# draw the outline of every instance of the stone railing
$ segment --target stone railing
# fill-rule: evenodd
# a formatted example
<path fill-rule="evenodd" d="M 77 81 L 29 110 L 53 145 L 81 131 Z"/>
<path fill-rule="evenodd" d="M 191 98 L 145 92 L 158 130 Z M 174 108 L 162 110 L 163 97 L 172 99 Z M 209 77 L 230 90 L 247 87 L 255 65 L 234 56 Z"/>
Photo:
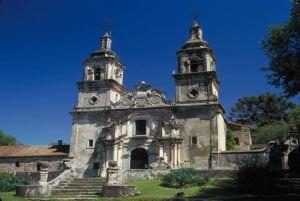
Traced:
<path fill-rule="evenodd" d="M 152 179 L 156 178 L 162 175 L 166 174 L 171 170 L 169 169 L 160 170 L 158 169 L 129 169 L 122 172 L 118 175 L 118 181 L 119 179 L 120 183 L 124 183 L 126 182 L 139 180 Z"/>
<path fill-rule="evenodd" d="M 31 185 L 17 186 L 16 193 L 16 195 L 26 197 L 34 197 L 41 196 L 45 197 L 50 195 L 51 194 L 51 190 L 58 185 L 63 181 L 67 180 L 74 175 L 74 171 L 73 170 L 69 168 L 65 168 L 63 172 L 53 179 L 49 181 L 48 180 L 48 176 L 49 172 L 47 166 L 43 166 L 39 174 L 40 174 L 39 185 Z"/>
<path fill-rule="evenodd" d="M 52 180 L 43 184 L 44 183 L 40 183 L 40 185 L 43 187 L 42 190 L 41 194 L 45 195 L 49 195 L 51 194 L 51 190 L 55 187 L 59 185 L 60 183 L 69 179 L 74 175 L 74 172 L 70 169 L 68 169 L 63 172 L 59 176 Z"/>

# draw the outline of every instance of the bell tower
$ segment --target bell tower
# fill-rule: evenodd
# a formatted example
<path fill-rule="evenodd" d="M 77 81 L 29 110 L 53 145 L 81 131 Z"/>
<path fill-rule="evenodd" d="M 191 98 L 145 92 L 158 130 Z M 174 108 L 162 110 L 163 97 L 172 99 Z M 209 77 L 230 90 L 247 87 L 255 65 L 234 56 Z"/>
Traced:
<path fill-rule="evenodd" d="M 218 102 L 218 90 L 220 82 L 216 73 L 215 64 L 215 57 L 212 50 L 207 42 L 203 38 L 203 33 L 201 28 L 195 19 L 194 24 L 190 28 L 190 34 L 189 38 L 182 47 L 177 53 L 178 63 L 178 72 L 172 74 L 175 80 L 176 90 L 175 104 L 203 104 L 214 103 Z"/>
<path fill-rule="evenodd" d="M 88 58 L 83 61 L 84 64 L 83 81 L 76 83 L 78 84 L 79 92 L 78 103 L 76 107 L 78 111 L 85 108 L 93 108 L 98 109 L 110 107 L 110 104 L 118 101 L 122 92 L 126 89 L 123 85 L 123 77 L 124 65 L 120 61 L 117 54 L 112 50 L 112 40 L 110 35 L 107 31 L 101 38 L 100 48 L 91 54 L 89 58 Z"/>

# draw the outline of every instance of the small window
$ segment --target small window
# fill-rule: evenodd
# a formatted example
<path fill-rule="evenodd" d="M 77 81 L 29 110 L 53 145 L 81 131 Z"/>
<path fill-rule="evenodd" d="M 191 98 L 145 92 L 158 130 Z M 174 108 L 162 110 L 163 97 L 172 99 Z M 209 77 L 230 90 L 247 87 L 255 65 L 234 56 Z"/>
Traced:
<path fill-rule="evenodd" d="M 41 170 L 41 163 L 39 161 L 36 165 L 36 170 L 39 171 Z"/>
<path fill-rule="evenodd" d="M 191 61 L 190 64 L 190 71 L 193 72 L 198 72 L 198 65 L 197 61 Z"/>
<path fill-rule="evenodd" d="M 88 142 L 87 146 L 89 147 L 87 148 L 93 148 L 94 147 L 94 143 L 93 139 L 89 139 Z"/>
<path fill-rule="evenodd" d="M 138 135 L 146 135 L 146 120 L 136 120 L 135 123 L 135 134 Z"/>
<path fill-rule="evenodd" d="M 202 60 L 199 61 L 195 60 L 193 61 L 191 61 L 190 64 L 190 72 L 203 72 L 204 70 L 204 64 Z"/>
<path fill-rule="evenodd" d="M 239 138 L 234 138 L 236 145 L 240 145 Z"/>
<path fill-rule="evenodd" d="M 93 165 L 93 169 L 96 170 L 100 168 L 100 163 L 98 162 L 94 162 Z"/>
<path fill-rule="evenodd" d="M 191 140 L 191 144 L 192 144 L 196 145 L 197 143 L 197 137 L 196 136 L 192 136 Z"/>
<path fill-rule="evenodd" d="M 95 69 L 94 80 L 100 80 L 100 69 L 96 68 L 98 69 Z"/>
<path fill-rule="evenodd" d="M 20 167 L 20 162 L 18 161 L 15 162 L 15 167 Z"/>

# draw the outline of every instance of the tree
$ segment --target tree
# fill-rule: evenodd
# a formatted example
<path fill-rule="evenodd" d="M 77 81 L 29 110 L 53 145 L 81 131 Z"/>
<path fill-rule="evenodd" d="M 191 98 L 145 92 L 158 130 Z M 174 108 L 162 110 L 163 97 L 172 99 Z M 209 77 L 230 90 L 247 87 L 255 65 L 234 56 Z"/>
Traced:
<path fill-rule="evenodd" d="M 236 143 L 234 138 L 235 136 L 234 137 L 234 133 L 231 129 L 227 129 L 226 136 L 226 147 L 228 151 L 233 150 L 234 150 Z"/>
<path fill-rule="evenodd" d="M 0 132 L 0 146 L 9 145 L 16 145 L 16 141 L 15 137 L 8 135 L 6 135 L 1 129 Z"/>
<path fill-rule="evenodd" d="M 300 105 L 297 106 L 291 110 L 288 116 L 289 121 L 289 125 L 294 129 L 298 130 L 299 133 L 300 131 Z"/>
<path fill-rule="evenodd" d="M 258 96 L 254 96 L 246 97 L 239 99 L 235 106 L 231 109 L 230 113 L 229 120 L 240 123 L 249 125 L 253 127 L 259 127 L 268 124 L 279 122 L 286 122 L 288 117 L 288 111 L 294 107 L 293 103 L 289 102 L 282 96 L 278 96 L 275 94 L 270 93 L 266 93 Z"/>
<path fill-rule="evenodd" d="M 262 71 L 269 72 L 267 76 L 268 83 L 276 87 L 280 87 L 283 89 L 283 93 L 287 98 L 296 96 L 300 91 L 300 25 L 300 0 L 292 0 L 292 7 L 289 21 L 282 25 L 277 25 L 270 27 L 269 32 L 266 38 L 261 41 L 261 47 L 264 51 L 267 56 L 270 60 L 268 66 L 261 69 Z"/>
<path fill-rule="evenodd" d="M 281 122 L 279 123 L 274 123 L 266 125 L 253 129 L 252 132 L 251 137 L 252 135 L 252 143 L 255 144 L 266 144 L 270 141 L 275 140 L 285 140 L 286 138 L 286 134 L 288 133 L 289 129 L 289 127 L 287 123 Z"/>

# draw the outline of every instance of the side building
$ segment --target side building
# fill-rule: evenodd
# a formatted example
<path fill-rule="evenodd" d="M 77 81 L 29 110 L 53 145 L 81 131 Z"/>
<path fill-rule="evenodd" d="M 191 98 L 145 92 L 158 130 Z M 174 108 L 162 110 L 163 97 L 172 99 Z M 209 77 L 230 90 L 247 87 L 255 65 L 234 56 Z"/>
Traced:
<path fill-rule="evenodd" d="M 0 172 L 5 172 L 10 173 L 22 178 L 30 180 L 35 182 L 39 181 L 40 177 L 40 171 L 46 166 L 49 172 L 48 181 L 54 178 L 61 173 L 64 169 L 64 161 L 68 159 L 69 149 L 69 145 L 59 144 L 57 145 L 36 145 L 32 146 L 24 145 L 20 145 L 0 146 Z"/>
<path fill-rule="evenodd" d="M 84 62 L 83 80 L 77 83 L 78 87 L 78 101 L 71 113 L 72 117 L 72 132 L 69 156 L 73 158 L 73 167 L 78 177 L 105 176 L 110 161 L 116 161 L 118 168 L 122 171 L 133 169 L 147 169 L 160 158 L 172 168 L 191 167 L 205 170 L 213 167 L 212 152 L 217 153 L 226 150 L 226 124 L 224 118 L 224 111 L 218 95 L 220 81 L 217 75 L 214 54 L 208 43 L 203 39 L 202 30 L 195 21 L 190 30 L 189 38 L 177 53 L 178 63 L 178 71 L 173 73 L 176 95 L 173 101 L 167 100 L 163 91 L 143 82 L 137 84 L 135 90 L 130 90 L 123 85 L 124 66 L 117 55 L 112 49 L 112 38 L 107 32 L 101 39 L 101 45 L 99 49 L 91 54 Z"/>

